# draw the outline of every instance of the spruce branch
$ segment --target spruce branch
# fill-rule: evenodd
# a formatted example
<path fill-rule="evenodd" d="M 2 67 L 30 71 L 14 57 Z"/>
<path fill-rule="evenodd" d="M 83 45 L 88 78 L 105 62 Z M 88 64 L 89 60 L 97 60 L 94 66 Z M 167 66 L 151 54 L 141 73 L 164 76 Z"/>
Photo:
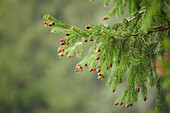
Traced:
<path fill-rule="evenodd" d="M 62 23 L 57 20 L 49 15 L 45 15 L 44 18 L 45 20 L 44 25 L 50 27 L 54 33 L 65 33 L 65 38 L 60 40 L 61 47 L 58 48 L 58 56 L 62 57 L 67 55 L 67 58 L 72 58 L 76 54 L 77 57 L 80 57 L 83 53 L 84 46 L 90 42 L 94 44 L 89 50 L 88 54 L 76 65 L 75 71 L 78 72 L 83 71 L 84 68 L 86 68 L 91 72 L 96 72 L 98 77 L 97 78 L 101 80 L 104 79 L 107 73 L 111 72 L 108 78 L 107 85 L 111 86 L 112 92 L 116 92 L 116 86 L 123 82 L 123 77 L 127 76 L 126 84 L 124 92 L 120 97 L 116 100 L 115 105 L 126 106 L 127 108 L 137 102 L 138 94 L 141 93 L 143 100 L 146 101 L 148 97 L 147 96 L 147 84 L 149 83 L 150 86 L 158 85 L 161 84 L 157 82 L 159 78 L 157 71 L 154 67 L 153 63 L 164 49 L 161 44 L 163 40 L 161 37 L 169 37 L 169 31 L 170 27 L 168 21 L 164 20 L 166 19 L 159 20 L 158 15 L 164 15 L 162 8 L 158 14 L 153 10 L 153 6 L 157 5 L 157 11 L 160 7 L 160 3 L 156 5 L 156 0 L 154 2 L 142 1 L 135 2 L 135 0 L 131 1 L 115 1 L 116 6 L 111 10 L 108 15 L 111 15 L 115 13 L 119 15 L 123 14 L 123 9 L 127 4 L 130 14 L 131 19 L 124 19 L 120 22 L 110 26 L 101 24 L 102 25 L 88 25 L 81 29 L 74 26 L 70 26 Z M 143 25 L 145 20 L 149 20 L 145 23 L 149 23 L 149 26 Z M 105 6 L 107 6 L 110 0 L 105 0 Z M 103 20 L 109 19 L 106 15 Z M 141 30 L 141 25 L 145 29 Z M 143 6 L 138 5 L 143 3 Z M 158 91 L 159 92 L 160 87 L 159 86 Z M 163 31 L 163 33 L 159 32 Z M 161 105 L 157 104 L 159 106 Z"/>

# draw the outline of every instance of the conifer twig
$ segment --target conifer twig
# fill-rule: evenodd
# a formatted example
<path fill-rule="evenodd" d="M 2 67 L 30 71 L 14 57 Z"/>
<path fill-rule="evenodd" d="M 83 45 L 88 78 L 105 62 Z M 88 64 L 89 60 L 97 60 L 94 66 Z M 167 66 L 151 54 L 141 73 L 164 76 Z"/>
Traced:
<path fill-rule="evenodd" d="M 169 29 L 170 29 L 170 26 L 168 26 L 161 29 L 153 30 L 152 30 L 148 32 L 148 34 L 153 32 L 162 31 Z"/>
<path fill-rule="evenodd" d="M 146 12 L 146 10 L 142 10 L 144 11 L 140 11 L 137 15 L 127 21 L 129 22 L 135 19 L 141 15 L 142 14 Z"/>
<path fill-rule="evenodd" d="M 146 12 L 146 10 L 142 10 L 144 11 L 139 11 L 139 13 L 135 16 L 128 20 L 128 22 L 130 22 L 138 17 L 142 14 Z M 117 27 L 119 27 L 127 23 L 123 23 L 119 26 Z"/>
<path fill-rule="evenodd" d="M 170 26 L 167 26 L 161 29 L 153 30 L 148 31 L 147 34 L 149 34 L 155 32 L 162 31 L 170 29 Z M 131 36 L 136 36 L 140 34 L 138 33 L 134 34 L 131 34 Z"/>

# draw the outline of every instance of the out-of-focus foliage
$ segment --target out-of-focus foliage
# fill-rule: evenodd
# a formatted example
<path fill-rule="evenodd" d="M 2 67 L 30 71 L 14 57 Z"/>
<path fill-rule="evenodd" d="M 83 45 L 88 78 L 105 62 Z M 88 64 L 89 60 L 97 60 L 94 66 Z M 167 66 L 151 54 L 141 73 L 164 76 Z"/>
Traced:
<path fill-rule="evenodd" d="M 77 74 L 73 71 L 77 61 L 73 57 L 73 60 L 62 59 L 58 59 L 57 54 L 57 44 L 59 44 L 58 39 L 59 35 L 51 34 L 42 24 L 43 20 L 41 20 L 43 15 L 47 13 L 52 15 L 63 22 L 77 26 L 83 26 L 88 23 L 97 24 L 101 22 L 99 18 L 103 17 L 105 11 L 107 13 L 107 8 L 105 9 L 97 6 L 103 2 L 91 4 L 86 0 L 47 0 L 49 1 L 41 0 L 0 0 L 0 71 L 0 113 L 81 113 L 105 113 L 103 112 L 112 113 L 117 113 L 121 111 L 125 112 L 144 113 L 154 106 L 153 101 L 156 95 L 150 89 L 150 97 L 147 104 L 143 102 L 134 106 L 133 109 L 129 109 L 117 107 L 113 107 L 114 98 L 117 98 L 120 93 L 112 94 L 109 89 L 105 87 L 105 81 L 98 81 L 94 73 L 88 73 Z M 117 17 L 114 21 L 118 21 Z"/>
<path fill-rule="evenodd" d="M 166 107 L 167 107 L 166 111 L 167 109 L 167 113 L 169 113 L 169 111 L 168 107 L 170 104 L 170 69 L 169 71 L 170 63 L 170 40 L 168 39 L 167 38 L 164 42 L 164 44 L 163 44 L 165 49 L 167 49 L 167 51 L 156 61 L 156 65 L 155 65 L 157 70 L 160 75 L 160 78 L 162 79 L 160 79 L 162 83 L 161 86 L 162 90 L 166 93 L 162 94 L 166 97 L 164 98 L 162 98 L 166 101 L 167 105 Z M 159 112 L 155 111 L 152 110 L 148 113 L 157 113 Z"/>
<path fill-rule="evenodd" d="M 159 62 L 158 65 L 158 71 L 162 72 L 163 73 L 161 77 L 163 81 L 162 85 L 161 85 L 163 89 L 168 89 L 168 91 L 166 95 L 168 96 L 166 96 L 166 100 L 170 105 L 170 68 L 169 70 L 170 66 L 170 41 L 169 39 L 165 40 L 164 45 L 164 46 L 167 50 L 167 53 L 163 55 L 163 56 Z"/>

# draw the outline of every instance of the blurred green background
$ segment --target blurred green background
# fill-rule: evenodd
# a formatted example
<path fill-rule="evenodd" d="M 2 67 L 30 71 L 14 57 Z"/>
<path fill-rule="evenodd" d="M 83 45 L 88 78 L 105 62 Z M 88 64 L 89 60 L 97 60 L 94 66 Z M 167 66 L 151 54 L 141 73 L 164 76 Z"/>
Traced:
<path fill-rule="evenodd" d="M 107 79 L 101 81 L 97 79 L 96 73 L 90 73 L 86 71 L 79 73 L 75 73 L 74 71 L 75 65 L 82 59 L 74 58 L 70 59 L 64 58 L 59 58 L 57 55 L 57 49 L 59 45 L 59 39 L 63 37 L 63 33 L 59 35 L 50 33 L 50 29 L 43 26 L 43 14 L 50 14 L 62 22 L 82 28 L 88 24 L 98 24 L 102 23 L 102 17 L 108 12 L 109 8 L 104 8 L 102 0 L 92 4 L 87 0 L 0 0 L 0 113 L 125 113 L 145 113 L 154 108 L 156 96 L 155 89 L 156 88 L 148 89 L 148 100 L 144 103 L 139 95 L 139 102 L 132 107 L 129 108 L 114 106 L 114 102 L 123 91 L 123 85 L 120 85 L 117 91 L 113 94 L 110 88 L 105 86 Z M 110 22 L 116 22 L 121 19 L 114 17 Z"/>

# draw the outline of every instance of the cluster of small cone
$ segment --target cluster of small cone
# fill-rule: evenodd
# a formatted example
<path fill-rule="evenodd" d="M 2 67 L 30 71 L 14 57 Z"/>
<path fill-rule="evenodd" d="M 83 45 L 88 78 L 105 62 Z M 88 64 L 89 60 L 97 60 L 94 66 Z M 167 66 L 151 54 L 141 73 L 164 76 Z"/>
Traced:
<path fill-rule="evenodd" d="M 58 54 L 59 52 L 58 56 L 63 56 L 64 54 L 67 55 L 69 53 L 67 52 L 64 53 L 64 48 L 58 48 Z M 69 44 L 68 41 L 64 41 L 64 39 L 60 39 L 60 43 L 61 41 L 60 45 L 68 45 Z M 65 33 L 66 37 L 67 36 L 71 35 L 69 33 Z M 70 55 L 69 58 L 72 57 L 74 57 Z"/>
<path fill-rule="evenodd" d="M 61 41 L 60 45 L 66 45 L 64 44 L 68 45 L 70 43 L 68 41 L 64 41 L 64 39 L 60 39 L 60 43 Z M 65 33 L 66 36 L 70 36 L 70 34 L 69 33 Z"/>
<path fill-rule="evenodd" d="M 118 105 L 119 104 L 121 106 L 123 106 L 123 102 L 117 103 L 119 102 L 115 102 L 114 105 Z M 126 108 L 130 107 L 128 106 L 133 106 L 133 103 L 128 103 L 130 104 L 126 104 Z"/>
<path fill-rule="evenodd" d="M 49 26 L 53 26 L 54 25 L 54 21 L 53 21 L 50 23 L 48 23 L 44 21 L 44 25 L 47 26 L 48 25 Z"/>
<path fill-rule="evenodd" d="M 85 29 L 90 29 L 92 27 L 90 26 L 85 26 Z M 84 38 L 83 42 L 87 42 L 89 40 L 85 39 Z M 91 37 L 90 41 L 94 41 L 93 37 L 92 39 Z"/>
<path fill-rule="evenodd" d="M 58 48 L 58 56 L 62 56 L 61 57 L 68 54 L 68 52 L 64 50 L 66 49 L 66 45 L 70 45 L 69 44 L 68 40 L 62 39 L 60 39 L 60 45 L 62 45 L 63 47 Z M 89 72 L 96 71 L 98 74 L 98 79 L 103 79 L 104 77 L 104 75 L 100 73 L 101 71 L 101 66 L 96 66 L 96 69 L 95 67 L 89 70 Z M 76 72 L 82 71 L 82 66 L 79 64 L 78 63 L 75 69 Z M 51 26 L 55 25 L 54 21 L 51 21 L 51 23 L 44 22 L 45 25 L 47 26 Z M 85 26 L 85 29 L 89 30 L 90 28 L 91 30 L 91 26 L 87 25 L 89 26 Z M 70 33 L 65 33 L 66 38 L 67 37 L 71 35 Z M 88 42 L 88 39 L 83 39 L 84 44 L 85 43 Z M 95 56 L 95 59 L 98 60 L 101 58 L 99 56 Z M 101 50 L 100 48 L 95 51 L 98 52 L 98 53 L 102 51 Z M 77 50 L 77 54 L 81 54 L 81 51 Z M 69 58 L 73 57 L 73 55 L 69 55 L 69 56 L 66 57 Z M 89 41 L 94 41 L 94 39 L 92 38 L 90 38 Z M 75 28 L 71 28 L 71 30 L 75 31 Z M 106 69 L 107 71 L 109 68 L 109 66 L 107 66 Z M 85 63 L 84 66 L 87 67 L 87 63 Z M 110 64 L 110 67 L 112 67 L 112 64 Z M 49 19 L 48 16 L 47 19 Z M 64 44 L 65 46 L 63 46 Z"/>
<path fill-rule="evenodd" d="M 98 73 L 98 77 L 96 77 L 100 80 L 104 78 L 104 76 L 101 72 L 100 74 L 101 70 L 101 66 L 96 66 L 96 68 L 94 67 L 89 70 L 89 72 L 96 71 Z M 67 52 L 64 53 L 64 50 L 66 49 L 62 48 L 58 48 L 58 52 L 59 54 L 57 55 L 62 57 L 64 54 L 66 55 L 69 53 Z M 79 64 L 78 63 L 75 69 L 75 73 L 76 72 L 82 71 L 83 67 Z M 69 45 L 69 42 L 64 40 L 65 39 L 60 39 L 60 43 L 61 41 L 60 45 Z M 45 26 L 53 26 L 55 24 L 53 20 L 51 23 L 44 22 Z M 140 88 L 141 86 L 139 83 L 136 89 L 137 93 L 141 92 L 140 91 Z M 117 103 L 119 102 L 115 102 L 114 105 L 118 105 L 119 104 L 121 106 L 123 106 L 123 102 Z M 129 106 L 133 106 L 133 103 L 130 103 L 125 105 L 127 109 Z M 65 35 L 66 37 L 72 35 L 69 33 L 65 33 Z M 100 59 L 100 56 L 95 56 L 95 59 L 98 60 Z M 92 27 L 90 26 L 85 26 L 85 29 L 89 29 Z M 89 39 L 84 39 L 83 41 L 85 44 L 88 40 Z M 102 51 L 101 50 L 100 48 L 95 51 L 98 52 L 98 53 Z M 108 67 L 112 67 L 112 64 L 109 65 L 111 66 L 107 66 L 106 69 L 107 70 L 110 68 Z M 69 56 L 66 57 L 69 58 L 73 57 L 73 55 L 69 55 Z M 92 38 L 88 41 L 94 41 L 94 39 Z M 102 19 L 105 20 L 109 18 L 105 17 Z M 77 53 L 78 54 L 82 53 L 78 50 Z M 87 67 L 87 63 L 86 64 L 85 62 L 84 67 Z M 112 92 L 115 92 L 115 89 L 113 89 Z M 146 101 L 146 97 L 145 96 L 144 101 Z M 100 32 L 107 33 L 103 31 L 102 31 Z M 72 30 L 76 30 L 74 29 L 72 28 Z"/>
<path fill-rule="evenodd" d="M 93 68 L 89 70 L 89 72 L 96 71 L 98 74 L 98 79 L 100 80 L 104 78 L 104 75 L 100 73 L 101 69 L 99 68 L 102 66 L 96 66 L 96 68 Z M 90 67 L 90 66 L 89 65 L 89 67 Z"/>
<path fill-rule="evenodd" d="M 138 84 L 138 87 L 136 88 L 137 92 L 138 94 L 140 89 L 141 84 Z M 119 102 L 115 102 L 114 105 L 118 105 L 119 104 L 121 106 L 123 106 L 123 102 L 117 103 Z M 128 106 L 133 106 L 133 103 L 128 103 L 130 104 L 126 104 L 126 108 L 130 107 Z M 144 97 L 144 101 L 146 101 L 146 99 L 148 98 Z M 115 90 L 116 89 L 111 90 L 114 92 Z"/>
<path fill-rule="evenodd" d="M 82 68 L 78 63 L 76 69 L 75 67 L 75 72 L 82 71 Z"/>
<path fill-rule="evenodd" d="M 58 48 L 58 56 L 62 57 L 63 56 L 68 54 L 68 52 L 64 52 L 64 49 Z M 70 58 L 74 56 L 73 55 L 70 55 L 66 58 Z"/>
<path fill-rule="evenodd" d="M 66 55 L 69 53 L 67 52 L 64 53 L 64 47 L 63 49 L 59 48 L 58 49 L 58 54 L 59 52 L 58 56 L 63 56 L 64 54 Z M 61 41 L 60 45 L 69 45 L 69 44 L 68 40 L 65 41 L 64 39 L 60 39 L 60 43 Z M 54 25 L 54 21 L 51 22 L 53 23 L 48 24 L 50 23 L 44 22 L 44 23 L 46 26 L 48 26 L 46 25 L 50 26 Z M 65 33 L 66 38 L 67 37 L 71 35 L 70 33 Z M 85 29 L 89 29 L 92 27 L 90 26 L 85 26 Z M 83 42 L 87 42 L 89 40 L 85 39 L 84 38 Z M 73 55 L 69 55 L 69 56 L 66 57 L 69 58 L 73 57 Z M 81 50 L 80 52 L 78 49 L 77 54 L 81 54 Z M 94 41 L 93 37 L 92 39 L 91 37 L 89 41 Z M 74 31 L 76 30 L 74 28 L 70 28 Z M 77 69 L 77 71 L 80 71 L 80 69 Z"/>
<path fill-rule="evenodd" d="M 89 40 L 85 39 L 82 41 L 86 43 L 86 42 Z M 91 37 L 90 41 L 94 41 L 93 37 L 92 39 Z"/>
<path fill-rule="evenodd" d="M 138 84 L 137 88 L 136 89 L 137 93 L 139 93 L 140 92 L 141 84 Z M 146 101 L 146 97 L 144 97 L 144 101 Z"/>
<path fill-rule="evenodd" d="M 101 70 L 101 66 L 96 66 L 96 68 L 94 67 L 89 70 L 89 72 L 91 72 L 96 71 L 98 74 L 98 79 L 100 80 L 104 78 L 104 76 L 101 72 L 100 74 Z M 83 67 L 79 64 L 78 63 L 75 69 L 75 72 L 83 71 L 82 70 Z M 88 67 L 87 66 L 90 68 L 91 67 L 87 65 L 87 62 L 86 64 L 85 62 L 84 67 Z M 108 67 L 107 65 L 106 70 L 108 70 L 109 66 Z M 110 67 L 112 67 L 112 64 L 110 64 Z M 114 93 L 114 90 L 113 91 Z"/>
<path fill-rule="evenodd" d="M 60 45 L 69 45 L 69 42 L 64 40 L 65 39 L 60 39 L 60 43 L 61 41 Z M 60 52 L 64 51 L 64 49 L 58 49 L 58 54 L 59 52 L 58 56 L 63 56 L 64 54 Z M 85 29 L 89 29 L 92 27 L 90 26 L 85 26 Z M 69 36 L 72 34 L 68 33 L 65 33 L 65 36 Z M 54 24 L 53 20 L 51 24 L 48 24 L 50 26 L 54 25 Z M 89 40 L 85 39 L 84 38 L 83 42 L 87 42 Z M 77 54 L 81 54 L 81 50 L 80 52 L 78 49 Z M 70 58 L 74 56 L 72 55 L 71 55 L 66 58 Z M 94 41 L 94 39 L 92 38 L 90 38 L 90 41 Z M 47 23 L 48 22 L 44 22 L 45 25 L 47 25 Z M 74 27 L 73 29 L 72 27 L 71 29 L 75 31 Z M 68 52 L 65 52 L 65 54 L 68 54 Z"/>
<path fill-rule="evenodd" d="M 61 57 L 65 55 L 63 54 L 67 55 L 68 53 L 69 52 L 64 52 L 64 48 L 58 48 L 58 56 L 62 56 Z M 69 45 L 69 42 L 64 40 L 65 39 L 60 39 L 60 43 L 61 41 L 60 45 Z M 50 27 L 54 25 L 56 24 L 54 23 L 56 22 L 52 21 L 49 23 L 48 24 L 45 20 L 44 23 L 45 26 L 50 26 Z M 65 36 L 69 36 L 72 34 L 68 33 L 65 33 Z M 66 57 L 69 58 L 73 57 L 73 55 L 69 55 L 69 56 Z M 46 18 L 49 19 L 48 15 Z"/>
<path fill-rule="evenodd" d="M 98 73 L 98 79 L 100 80 L 104 78 L 104 77 L 105 76 L 100 73 Z"/>
<path fill-rule="evenodd" d="M 63 49 L 65 48 L 58 48 L 58 53 L 59 53 L 65 50 Z"/>

